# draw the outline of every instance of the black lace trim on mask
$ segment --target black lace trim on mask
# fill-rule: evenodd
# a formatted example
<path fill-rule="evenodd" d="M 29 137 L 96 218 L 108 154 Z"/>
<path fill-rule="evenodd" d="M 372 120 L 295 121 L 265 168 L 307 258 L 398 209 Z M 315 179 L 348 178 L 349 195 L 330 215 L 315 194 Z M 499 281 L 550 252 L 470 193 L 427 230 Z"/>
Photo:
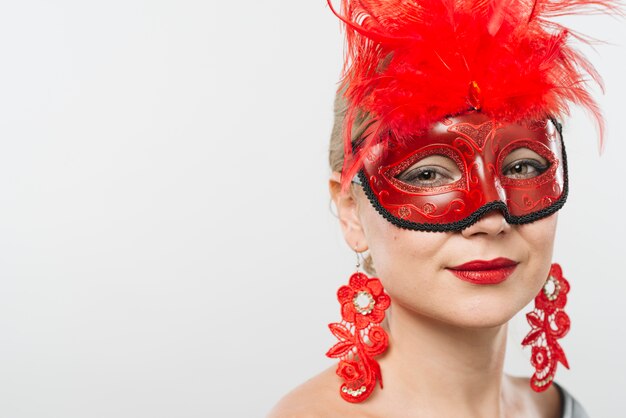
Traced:
<path fill-rule="evenodd" d="M 556 127 L 560 137 L 562 150 L 564 178 L 564 184 L 563 191 L 560 198 L 551 205 L 536 212 L 521 216 L 511 216 L 506 205 L 503 201 L 490 202 L 482 206 L 467 217 L 457 222 L 441 224 L 422 223 L 418 223 L 402 219 L 393 215 L 379 203 L 372 190 L 366 175 L 362 168 L 358 173 L 360 184 L 369 200 L 376 210 L 386 219 L 393 224 L 401 228 L 412 230 L 438 232 L 460 231 L 470 226 L 478 221 L 482 216 L 491 211 L 497 209 L 501 211 L 506 221 L 510 224 L 523 224 L 530 223 L 548 216 L 561 209 L 565 202 L 569 191 L 568 172 L 566 152 L 562 132 L 562 124 L 551 118 L 552 122 Z"/>

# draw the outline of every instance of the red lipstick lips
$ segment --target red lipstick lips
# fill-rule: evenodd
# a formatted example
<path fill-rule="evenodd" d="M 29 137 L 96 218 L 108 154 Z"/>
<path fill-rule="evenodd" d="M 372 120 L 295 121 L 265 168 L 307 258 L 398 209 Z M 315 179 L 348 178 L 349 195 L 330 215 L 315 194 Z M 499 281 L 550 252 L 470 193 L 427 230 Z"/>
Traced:
<path fill-rule="evenodd" d="M 518 263 L 507 258 L 500 257 L 489 261 L 476 260 L 456 266 L 448 268 L 447 269 L 460 279 L 475 284 L 497 284 L 503 282 L 515 269 Z"/>

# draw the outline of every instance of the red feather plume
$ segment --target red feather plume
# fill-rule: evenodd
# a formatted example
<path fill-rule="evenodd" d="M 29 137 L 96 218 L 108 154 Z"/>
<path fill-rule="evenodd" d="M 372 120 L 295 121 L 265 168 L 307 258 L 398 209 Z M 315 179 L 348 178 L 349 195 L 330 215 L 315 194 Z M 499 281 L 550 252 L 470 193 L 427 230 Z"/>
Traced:
<path fill-rule="evenodd" d="M 342 185 L 345 189 L 362 165 L 362 160 L 379 135 L 368 135 L 353 151 L 352 126 L 359 115 L 366 114 L 380 122 L 381 129 L 393 132 L 393 138 L 399 140 L 423 129 L 444 117 L 476 109 L 493 117 L 509 121 L 567 115 L 571 103 L 586 108 L 597 121 L 602 144 L 604 122 L 597 104 L 587 89 L 590 81 L 602 86 L 601 79 L 589 61 L 569 44 L 572 37 L 585 41 L 581 36 L 573 36 L 568 29 L 547 19 L 568 14 L 618 11 L 617 1 L 560 0 L 343 0 L 340 14 L 327 1 L 331 9 L 345 23 L 347 48 L 341 85 L 348 105 L 344 126 L 344 145 L 345 157 L 342 172 Z"/>

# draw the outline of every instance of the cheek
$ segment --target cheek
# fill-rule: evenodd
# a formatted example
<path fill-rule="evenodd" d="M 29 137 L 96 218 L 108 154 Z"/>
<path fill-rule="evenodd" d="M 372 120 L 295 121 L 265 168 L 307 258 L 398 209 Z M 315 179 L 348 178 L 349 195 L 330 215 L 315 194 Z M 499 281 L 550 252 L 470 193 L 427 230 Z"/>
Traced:
<path fill-rule="evenodd" d="M 534 278 L 536 282 L 543 284 L 547 276 L 552 260 L 553 249 L 556 232 L 557 218 L 557 213 L 532 223 L 518 226 L 518 232 L 527 245 L 527 260 L 529 272 L 528 276 Z"/>
<path fill-rule="evenodd" d="M 552 258 L 552 254 L 554 247 L 554 239 L 556 235 L 557 214 L 555 214 L 528 224 L 518 226 L 518 232 L 527 245 L 528 251 L 529 264 L 539 266 L 543 266 L 547 274 Z"/>
<path fill-rule="evenodd" d="M 428 284 L 426 279 L 434 276 L 444 263 L 441 250 L 451 233 L 429 232 L 408 230 L 397 227 L 386 220 L 370 205 L 361 211 L 364 221 L 363 225 L 368 244 L 369 250 L 372 256 L 377 275 L 381 279 L 386 290 L 392 294 L 396 294 L 420 288 L 421 293 L 428 291 Z"/>

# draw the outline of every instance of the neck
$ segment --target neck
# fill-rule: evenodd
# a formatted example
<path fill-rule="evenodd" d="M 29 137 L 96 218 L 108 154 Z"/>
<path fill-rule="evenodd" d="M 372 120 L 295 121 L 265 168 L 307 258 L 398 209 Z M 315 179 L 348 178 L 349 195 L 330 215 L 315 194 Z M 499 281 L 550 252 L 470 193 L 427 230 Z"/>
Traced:
<path fill-rule="evenodd" d="M 497 417 L 504 416 L 503 411 L 506 407 L 505 392 L 509 393 L 503 374 L 503 366 L 506 347 L 507 325 L 485 328 L 476 328 L 472 329 L 455 327 L 405 310 L 395 305 L 389 319 L 389 348 L 387 353 L 380 361 L 383 374 L 385 392 L 391 396 L 402 397 L 404 403 L 410 404 L 417 410 L 430 412 L 424 416 L 432 416 Z"/>

